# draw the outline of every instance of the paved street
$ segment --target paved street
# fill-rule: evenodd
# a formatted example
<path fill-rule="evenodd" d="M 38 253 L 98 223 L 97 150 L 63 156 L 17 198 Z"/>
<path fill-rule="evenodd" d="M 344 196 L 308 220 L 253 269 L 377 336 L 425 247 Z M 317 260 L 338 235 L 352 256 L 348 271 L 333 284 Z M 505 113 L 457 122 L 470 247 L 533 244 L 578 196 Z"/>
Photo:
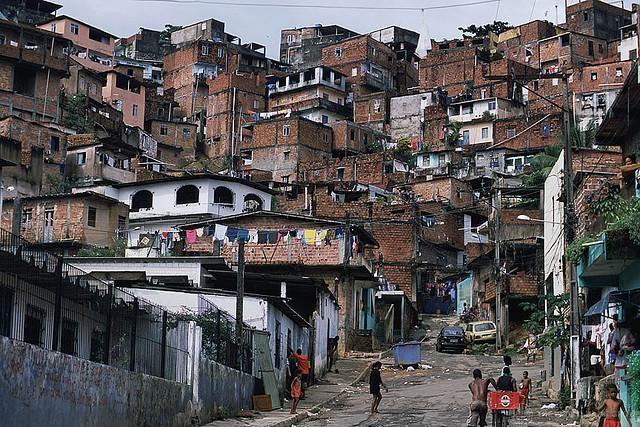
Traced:
<path fill-rule="evenodd" d="M 389 387 L 389 393 L 383 393 L 384 397 L 380 407 L 380 414 L 373 416 L 369 415 L 370 398 L 367 379 L 352 387 L 340 398 L 334 400 L 315 416 L 310 417 L 299 425 L 311 427 L 330 426 L 401 426 L 414 425 L 438 427 L 443 426 L 461 426 L 466 425 L 470 395 L 468 387 L 473 369 L 480 368 L 485 376 L 497 377 L 503 365 L 502 357 L 484 355 L 437 353 L 434 349 L 434 337 L 443 323 L 450 323 L 456 320 L 443 318 L 431 320 L 432 328 L 423 346 L 423 362 L 429 365 L 432 369 L 408 371 L 392 367 L 392 359 L 385 359 L 382 374 L 383 379 Z M 511 426 L 555 426 L 574 425 L 572 420 L 565 413 L 553 410 L 540 410 L 541 406 L 548 401 L 542 399 L 538 390 L 534 390 L 530 410 L 523 416 L 514 417 Z M 526 365 L 523 361 L 515 359 L 513 369 L 514 375 L 519 381 L 524 370 L 528 370 L 535 382 L 539 376 L 542 365 Z"/>

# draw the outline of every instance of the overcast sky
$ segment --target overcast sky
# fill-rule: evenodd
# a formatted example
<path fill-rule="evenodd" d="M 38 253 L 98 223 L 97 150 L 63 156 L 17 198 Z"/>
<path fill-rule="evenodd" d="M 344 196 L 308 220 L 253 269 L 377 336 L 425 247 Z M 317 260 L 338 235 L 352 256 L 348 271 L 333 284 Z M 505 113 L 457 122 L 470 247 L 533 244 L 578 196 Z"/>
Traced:
<path fill-rule="evenodd" d="M 52 0 L 65 6 L 58 12 L 73 17 L 121 37 L 132 35 L 141 27 L 153 29 L 163 29 L 165 24 L 184 25 L 211 18 L 225 22 L 227 32 L 241 37 L 243 42 L 255 42 L 266 45 L 268 57 L 279 57 L 279 33 L 281 29 L 319 24 L 337 24 L 362 33 L 392 25 L 397 25 L 421 33 L 421 46 L 429 39 L 453 38 L 459 35 L 458 27 L 492 22 L 496 18 L 514 24 L 527 22 L 529 18 L 556 21 L 556 4 L 560 22 L 564 22 L 564 0 L 505 0 L 495 3 L 440 10 L 429 10 L 422 13 L 418 11 L 379 11 L 320 9 L 297 9 L 269 7 L 229 6 L 206 4 L 179 4 L 167 2 L 141 2 L 133 0 Z M 245 0 L 227 0 L 233 2 L 243 2 L 335 5 L 423 7 L 469 2 L 470 0 Z"/>

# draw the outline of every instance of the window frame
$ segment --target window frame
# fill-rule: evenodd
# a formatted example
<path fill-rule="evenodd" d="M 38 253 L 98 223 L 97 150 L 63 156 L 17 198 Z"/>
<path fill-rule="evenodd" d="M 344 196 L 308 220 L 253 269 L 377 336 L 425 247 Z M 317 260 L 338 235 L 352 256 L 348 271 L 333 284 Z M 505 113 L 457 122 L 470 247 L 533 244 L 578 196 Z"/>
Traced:
<path fill-rule="evenodd" d="M 92 206 L 88 206 L 87 215 L 87 226 L 94 228 L 97 226 L 97 208 Z"/>

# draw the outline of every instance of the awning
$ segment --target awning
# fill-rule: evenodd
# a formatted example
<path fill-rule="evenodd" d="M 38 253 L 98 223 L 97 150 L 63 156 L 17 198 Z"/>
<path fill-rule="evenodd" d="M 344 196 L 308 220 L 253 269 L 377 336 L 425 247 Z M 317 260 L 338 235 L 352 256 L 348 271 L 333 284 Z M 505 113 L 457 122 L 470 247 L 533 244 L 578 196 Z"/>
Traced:
<path fill-rule="evenodd" d="M 640 289 L 633 289 L 635 290 L 621 291 L 617 291 L 611 292 L 606 295 L 600 300 L 588 309 L 584 316 L 586 317 L 596 315 L 603 315 L 609 306 L 610 303 L 635 306 L 636 307 L 640 307 Z"/>

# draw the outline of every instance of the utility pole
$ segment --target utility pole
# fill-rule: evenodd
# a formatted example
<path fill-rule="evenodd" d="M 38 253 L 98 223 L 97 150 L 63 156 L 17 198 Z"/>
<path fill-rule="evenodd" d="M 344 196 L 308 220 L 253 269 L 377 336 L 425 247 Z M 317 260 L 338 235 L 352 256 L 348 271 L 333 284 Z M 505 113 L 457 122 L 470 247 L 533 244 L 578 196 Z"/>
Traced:
<path fill-rule="evenodd" d="M 572 159 L 573 155 L 571 143 L 571 125 L 569 109 L 568 76 L 565 69 L 562 74 L 563 94 L 563 135 L 564 157 L 564 190 L 565 194 L 564 213 L 564 226 L 565 248 L 574 240 L 574 203 L 573 180 L 573 164 Z M 570 289 L 571 325 L 571 337 L 570 346 L 572 383 L 570 387 L 574 392 L 581 372 L 580 360 L 579 338 L 580 334 L 580 317 L 578 299 L 578 291 L 575 267 L 569 262 L 565 261 L 565 278 L 568 279 Z"/>
<path fill-rule="evenodd" d="M 496 350 L 498 351 L 502 346 L 502 313 L 501 290 L 501 276 L 502 270 L 500 265 L 501 263 L 501 243 L 501 208 L 502 198 L 501 189 L 497 189 L 495 193 L 493 206 L 494 210 L 495 236 L 495 250 L 494 248 L 495 258 L 495 309 L 496 337 Z"/>
<path fill-rule="evenodd" d="M 238 347 L 237 356 L 237 365 L 239 370 L 242 370 L 243 354 L 243 311 L 244 289 L 245 256 L 244 250 L 245 244 L 244 239 L 238 239 L 238 258 L 237 281 L 236 319 L 236 330 L 235 330 L 237 349 Z"/>

